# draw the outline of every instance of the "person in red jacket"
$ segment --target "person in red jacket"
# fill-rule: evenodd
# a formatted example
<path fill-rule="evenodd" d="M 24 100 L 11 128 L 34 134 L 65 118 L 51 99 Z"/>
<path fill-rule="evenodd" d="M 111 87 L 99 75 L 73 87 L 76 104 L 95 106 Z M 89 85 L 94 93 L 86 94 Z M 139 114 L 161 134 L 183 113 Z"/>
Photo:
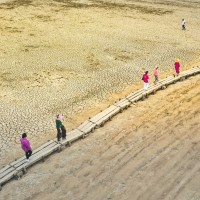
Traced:
<path fill-rule="evenodd" d="M 147 90 L 149 85 L 149 80 L 148 71 L 146 71 L 142 78 L 142 79 L 144 83 L 144 90 Z"/>

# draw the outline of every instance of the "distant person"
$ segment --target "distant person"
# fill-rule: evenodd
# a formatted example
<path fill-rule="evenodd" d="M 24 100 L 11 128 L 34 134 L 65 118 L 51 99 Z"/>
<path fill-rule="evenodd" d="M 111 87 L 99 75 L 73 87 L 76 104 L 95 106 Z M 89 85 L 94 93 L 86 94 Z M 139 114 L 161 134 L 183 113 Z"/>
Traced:
<path fill-rule="evenodd" d="M 25 133 L 23 133 L 21 139 L 20 140 L 22 149 L 24 150 L 26 157 L 26 161 L 29 162 L 30 160 L 29 159 L 32 154 L 32 148 L 31 148 L 29 140 L 27 138 L 27 134 Z"/>
<path fill-rule="evenodd" d="M 155 76 L 154 84 L 157 84 L 159 80 L 158 78 L 159 74 L 158 72 L 158 68 L 157 66 L 154 70 L 154 78 Z"/>
<path fill-rule="evenodd" d="M 148 71 L 146 71 L 143 76 L 142 79 L 144 83 L 144 90 L 147 90 L 149 85 L 149 80 Z"/>
<path fill-rule="evenodd" d="M 186 30 L 186 23 L 185 19 L 182 19 L 182 30 Z"/>
<path fill-rule="evenodd" d="M 177 58 L 174 65 L 176 74 L 178 76 L 180 72 L 180 60 L 178 59 Z"/>
<path fill-rule="evenodd" d="M 63 124 L 62 125 L 63 115 L 59 114 L 58 114 L 56 118 L 56 122 L 57 136 L 57 141 L 59 142 L 62 136 L 63 141 L 65 138 L 66 140 L 66 130 Z"/>

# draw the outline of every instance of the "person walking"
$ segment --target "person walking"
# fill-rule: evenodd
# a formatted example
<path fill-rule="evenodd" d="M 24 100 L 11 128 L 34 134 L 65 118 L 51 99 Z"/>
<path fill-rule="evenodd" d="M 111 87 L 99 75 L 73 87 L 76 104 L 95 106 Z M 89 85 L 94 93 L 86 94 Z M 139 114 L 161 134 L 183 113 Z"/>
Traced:
<path fill-rule="evenodd" d="M 158 68 L 157 66 L 154 70 L 154 75 L 155 79 L 154 84 L 157 84 L 159 80 L 158 79 L 159 73 L 158 72 Z"/>
<path fill-rule="evenodd" d="M 186 23 L 185 19 L 182 19 L 182 30 L 186 30 Z"/>
<path fill-rule="evenodd" d="M 142 79 L 144 83 L 144 90 L 147 90 L 149 85 L 149 80 L 148 71 L 146 71 L 143 76 Z"/>
<path fill-rule="evenodd" d="M 178 59 L 176 59 L 174 66 L 175 67 L 176 75 L 178 76 L 180 72 L 180 60 Z M 174 74 L 174 76 L 175 76 L 175 75 Z"/>
<path fill-rule="evenodd" d="M 57 141 L 59 142 L 62 136 L 63 141 L 65 138 L 66 140 L 66 130 L 63 124 L 62 125 L 63 115 L 59 114 L 58 114 L 56 118 L 56 122 L 57 136 Z"/>
<path fill-rule="evenodd" d="M 29 140 L 27 138 L 27 134 L 25 133 L 23 133 L 20 140 L 22 149 L 24 150 L 26 158 L 26 161 L 29 162 L 30 160 L 29 159 L 32 154 L 32 148 L 31 148 Z"/>

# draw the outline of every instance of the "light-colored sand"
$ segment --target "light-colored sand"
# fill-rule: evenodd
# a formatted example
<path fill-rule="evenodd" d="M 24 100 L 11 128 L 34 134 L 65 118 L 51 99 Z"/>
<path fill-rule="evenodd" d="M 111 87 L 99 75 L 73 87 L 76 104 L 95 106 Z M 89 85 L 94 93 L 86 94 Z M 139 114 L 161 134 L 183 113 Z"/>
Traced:
<path fill-rule="evenodd" d="M 59 199 L 82 200 L 105 200 L 109 199 L 120 200 L 200 200 L 200 167 L 199 163 L 200 159 L 200 103 L 200 75 L 170 86 L 166 89 L 157 93 L 146 100 L 133 105 L 127 110 L 113 118 L 113 120 L 91 134 L 85 139 L 75 143 L 70 147 L 50 157 L 43 163 L 38 164 L 31 168 L 25 176 L 20 180 L 11 182 L 4 186 L 0 194 L 3 199 L 35 199 L 40 200 Z"/>
<path fill-rule="evenodd" d="M 57 0 L 33 1 L 17 0 L 0 4 L 0 107 L 1 111 L 0 120 L 0 150 L 1 166 L 18 157 L 23 155 L 18 143 L 20 134 L 26 130 L 34 148 L 50 139 L 55 137 L 54 116 L 61 111 L 66 117 L 65 124 L 68 130 L 76 127 L 90 116 L 95 114 L 104 109 L 110 104 L 137 88 L 136 81 L 141 80 L 141 75 L 146 68 L 151 71 L 155 65 L 159 66 L 161 73 L 172 73 L 174 58 L 180 57 L 183 69 L 194 65 L 194 61 L 198 61 L 200 53 L 200 11 L 200 7 L 197 1 L 136 1 L 116 1 L 112 3 L 108 1 L 73 1 Z M 188 25 L 186 31 L 181 31 L 181 20 L 184 16 Z"/>
<path fill-rule="evenodd" d="M 196 0 L 188 1 L 165 1 L 161 0 L 149 1 L 116 1 L 112 3 L 108 1 L 82 1 L 48 0 L 42 1 L 36 0 L 32 1 L 18 0 L 12 2 L 8 1 L 0 5 L 0 113 L 0 168 L 14 159 L 23 155 L 18 143 L 20 134 L 26 130 L 34 148 L 50 139 L 55 137 L 54 116 L 61 111 L 66 116 L 65 123 L 68 130 L 77 126 L 89 117 L 94 115 L 115 101 L 139 87 L 136 83 L 141 79 L 141 75 L 146 68 L 152 72 L 154 66 L 159 66 L 163 77 L 172 72 L 173 63 L 175 58 L 180 57 L 183 69 L 194 65 L 199 61 L 200 53 L 200 11 L 200 5 Z M 186 31 L 181 31 L 181 20 L 184 16 L 188 25 Z"/>

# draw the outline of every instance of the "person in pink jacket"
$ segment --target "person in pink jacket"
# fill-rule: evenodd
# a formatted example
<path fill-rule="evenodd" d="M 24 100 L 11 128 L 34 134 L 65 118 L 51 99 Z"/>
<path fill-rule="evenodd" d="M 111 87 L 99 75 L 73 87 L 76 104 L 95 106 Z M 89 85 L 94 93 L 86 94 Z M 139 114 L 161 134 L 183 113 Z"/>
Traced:
<path fill-rule="evenodd" d="M 32 154 L 32 148 L 31 148 L 29 140 L 27 138 L 27 134 L 25 133 L 23 133 L 21 139 L 20 140 L 22 149 L 24 150 L 26 158 L 26 161 L 29 162 L 29 159 Z"/>
<path fill-rule="evenodd" d="M 144 83 L 144 90 L 147 90 L 149 85 L 149 80 L 148 71 L 146 71 L 142 78 L 142 79 Z"/>
<path fill-rule="evenodd" d="M 178 76 L 180 72 L 180 60 L 178 59 L 176 59 L 174 66 L 175 67 L 176 75 Z"/>
<path fill-rule="evenodd" d="M 154 75 L 155 79 L 154 84 L 157 84 L 159 80 L 158 79 L 159 73 L 158 72 L 158 68 L 157 66 L 154 70 Z"/>

